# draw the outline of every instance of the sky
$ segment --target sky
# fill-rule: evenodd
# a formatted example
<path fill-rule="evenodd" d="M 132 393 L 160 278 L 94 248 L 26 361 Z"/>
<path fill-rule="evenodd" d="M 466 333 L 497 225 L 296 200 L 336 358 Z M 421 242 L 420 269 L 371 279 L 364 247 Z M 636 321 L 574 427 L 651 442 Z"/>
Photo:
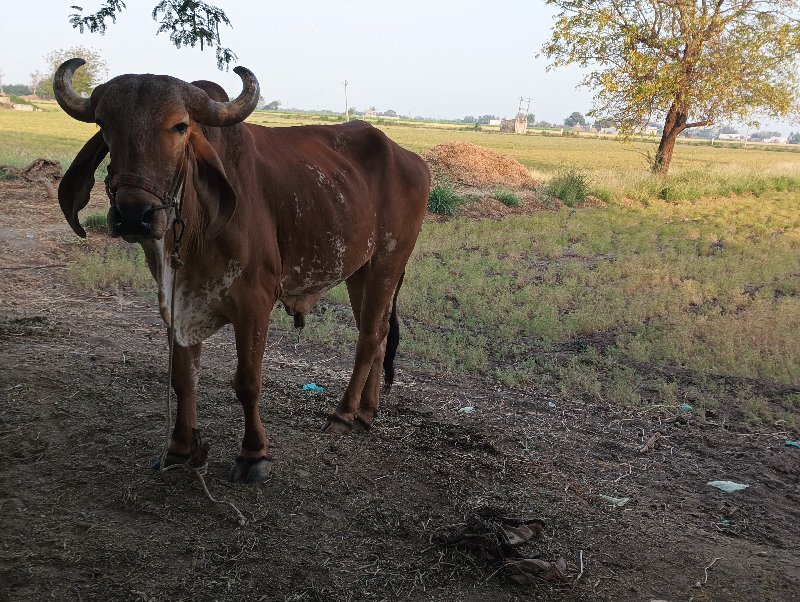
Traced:
<path fill-rule="evenodd" d="M 388 2 L 357 0 L 207 0 L 225 10 L 233 27 L 219 30 L 224 44 L 237 54 L 236 64 L 244 65 L 257 74 L 265 100 L 300 109 L 344 111 L 344 81 L 348 80 L 347 93 L 350 106 L 362 111 L 372 106 L 382 111 L 391 109 L 402 115 L 452 119 L 490 114 L 505 118 L 516 115 L 520 97 L 532 98 L 530 110 L 538 120 L 560 123 L 575 110 L 585 114 L 592 106 L 592 92 L 578 86 L 584 73 L 575 66 L 548 71 L 546 58 L 536 56 L 550 35 L 554 10 L 542 0 L 395 0 Z M 236 74 L 217 70 L 214 49 L 174 48 L 165 34 L 156 35 L 157 25 L 150 14 L 158 0 L 126 0 L 127 8 L 103 36 L 75 31 L 67 20 L 77 2 L 87 13 L 98 9 L 103 0 L 27 0 L 3 12 L 0 61 L 3 83 L 29 83 L 32 71 L 48 69 L 43 56 L 52 51 L 80 45 L 98 50 L 108 63 L 109 77 L 127 73 L 165 73 L 189 81 L 201 79 L 214 80 L 236 95 L 241 84 Z M 778 129 L 786 135 L 793 125 L 762 120 L 760 129 Z"/>

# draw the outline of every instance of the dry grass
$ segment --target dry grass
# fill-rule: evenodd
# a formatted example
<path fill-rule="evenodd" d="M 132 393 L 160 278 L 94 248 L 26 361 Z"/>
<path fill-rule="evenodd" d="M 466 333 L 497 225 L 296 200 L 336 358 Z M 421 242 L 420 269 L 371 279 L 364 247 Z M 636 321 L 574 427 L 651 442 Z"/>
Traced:
<path fill-rule="evenodd" d="M 431 170 L 435 181 L 444 181 L 479 187 L 508 186 L 522 188 L 533 184 L 528 170 L 517 161 L 510 157 L 468 142 L 447 142 L 439 145 L 423 153 L 422 156 Z"/>

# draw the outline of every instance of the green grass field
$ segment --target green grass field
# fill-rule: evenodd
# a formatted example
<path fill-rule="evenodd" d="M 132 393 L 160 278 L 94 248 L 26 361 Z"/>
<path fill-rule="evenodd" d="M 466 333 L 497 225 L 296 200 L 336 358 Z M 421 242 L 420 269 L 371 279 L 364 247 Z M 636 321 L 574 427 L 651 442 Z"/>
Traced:
<path fill-rule="evenodd" d="M 606 208 L 549 211 L 497 221 L 460 218 L 426 224 L 409 266 L 401 298 L 404 335 L 401 351 L 406 361 L 437 372 L 480 374 L 514 387 L 553 386 L 617 404 L 676 406 L 686 400 L 704 409 L 732 403 L 750 420 L 796 425 L 800 409 L 798 393 L 766 397 L 764 383 L 800 384 L 800 153 L 756 148 L 724 148 L 687 143 L 678 145 L 671 175 L 666 179 L 649 176 L 644 157 L 652 145 L 591 138 L 505 135 L 440 126 L 382 124 L 381 128 L 402 145 L 418 152 L 450 139 L 469 141 L 515 157 L 544 182 L 572 168 L 585 176 L 592 193 L 612 203 Z M 67 162 L 96 129 L 53 110 L 40 113 L 0 112 L 0 162 L 20 167 L 39 155 Z M 336 288 L 322 301 L 304 335 L 351 350 L 355 335 L 343 287 Z M 257 112 L 250 121 L 271 125 L 321 122 L 317 119 Z M 109 278 L 100 261 L 82 259 L 72 276 L 81 283 L 82 264 L 101 276 L 84 286 L 106 286 Z M 275 311 L 277 324 L 289 328 L 289 319 Z"/>

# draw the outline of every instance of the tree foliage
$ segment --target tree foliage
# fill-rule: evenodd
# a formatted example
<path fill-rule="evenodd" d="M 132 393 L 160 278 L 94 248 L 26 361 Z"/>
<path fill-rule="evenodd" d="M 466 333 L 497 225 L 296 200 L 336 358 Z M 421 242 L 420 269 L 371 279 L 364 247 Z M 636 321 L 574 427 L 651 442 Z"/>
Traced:
<path fill-rule="evenodd" d="M 216 49 L 217 64 L 219 69 L 227 68 L 237 58 L 231 49 L 222 45 L 219 32 L 220 25 L 232 26 L 224 11 L 213 5 L 199 0 L 160 0 L 152 10 L 151 16 L 159 25 L 156 33 L 167 33 L 172 43 L 178 48 L 186 46 L 194 47 L 199 44 L 201 50 L 207 46 Z M 124 0 L 105 0 L 100 8 L 96 12 L 85 14 L 81 6 L 71 6 L 76 12 L 70 15 L 69 22 L 82 33 L 86 30 L 92 33 L 105 34 L 108 26 L 107 21 L 115 22 L 120 13 L 127 8 Z"/>
<path fill-rule="evenodd" d="M 586 121 L 583 115 L 579 112 L 575 111 L 570 114 L 564 121 L 564 125 L 567 127 L 573 127 L 577 125 L 582 126 L 586 126 Z"/>
<path fill-rule="evenodd" d="M 2 87 L 4 93 L 10 95 L 19 96 L 23 96 L 31 94 L 31 90 L 30 86 L 23 84 L 3 84 Z"/>
<path fill-rule="evenodd" d="M 77 46 L 64 50 L 53 51 L 44 57 L 48 67 L 47 76 L 40 80 L 37 87 L 37 94 L 43 98 L 53 98 L 53 77 L 56 70 L 62 63 L 71 58 L 77 57 L 85 60 L 86 64 L 76 71 L 72 79 L 72 84 L 77 93 L 89 95 L 94 87 L 106 80 L 108 70 L 106 62 L 97 51 L 81 46 Z"/>
<path fill-rule="evenodd" d="M 625 135 L 635 133 L 654 116 L 664 121 L 664 134 L 653 164 L 654 171 L 664 173 L 669 165 L 675 138 L 687 128 L 711 125 L 718 121 L 743 121 L 753 114 L 783 117 L 798 113 L 800 102 L 797 55 L 800 51 L 800 23 L 797 18 L 800 3 L 796 0 L 547 0 L 558 9 L 551 39 L 541 50 L 551 61 L 551 67 L 575 64 L 591 70 L 581 83 L 597 92 L 592 115 L 610 117 Z"/>

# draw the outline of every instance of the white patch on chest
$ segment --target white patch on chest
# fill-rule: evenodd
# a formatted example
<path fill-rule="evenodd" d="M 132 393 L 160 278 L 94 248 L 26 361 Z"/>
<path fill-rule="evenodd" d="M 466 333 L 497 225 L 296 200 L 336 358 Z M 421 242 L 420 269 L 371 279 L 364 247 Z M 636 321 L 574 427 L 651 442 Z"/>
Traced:
<path fill-rule="evenodd" d="M 234 282 L 242 273 L 242 268 L 236 261 L 231 261 L 222 279 L 210 280 L 198 288 L 189 289 L 182 283 L 177 286 L 174 302 L 175 314 L 175 341 L 182 346 L 188 346 L 201 342 L 216 332 L 222 325 L 220 318 L 212 309 L 213 303 L 224 300 Z M 159 290 L 159 303 L 162 317 L 165 323 L 169 326 L 172 303 L 173 273 L 163 252 L 163 244 L 160 240 L 158 244 L 160 261 L 158 278 Z"/>

